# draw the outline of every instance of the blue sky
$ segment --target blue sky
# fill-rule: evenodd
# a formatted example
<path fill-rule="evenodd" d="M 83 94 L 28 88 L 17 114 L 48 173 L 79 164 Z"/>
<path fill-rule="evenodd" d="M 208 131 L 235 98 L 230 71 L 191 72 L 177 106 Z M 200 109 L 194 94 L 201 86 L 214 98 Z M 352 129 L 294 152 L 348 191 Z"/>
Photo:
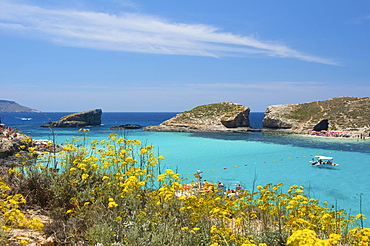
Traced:
<path fill-rule="evenodd" d="M 250 107 L 252 112 L 263 112 L 267 106 L 277 104 L 300 103 L 327 99 L 339 96 L 350 96 L 363 97 L 370 96 L 370 0 L 351 1 L 343 0 L 312 1 L 240 0 L 225 1 L 215 0 L 166 0 L 64 0 L 32 0 L 28 1 L 0 0 L 0 99 L 12 100 L 26 106 L 47 112 L 73 112 L 97 108 L 107 112 L 180 112 L 200 105 L 225 101 L 235 102 Z"/>

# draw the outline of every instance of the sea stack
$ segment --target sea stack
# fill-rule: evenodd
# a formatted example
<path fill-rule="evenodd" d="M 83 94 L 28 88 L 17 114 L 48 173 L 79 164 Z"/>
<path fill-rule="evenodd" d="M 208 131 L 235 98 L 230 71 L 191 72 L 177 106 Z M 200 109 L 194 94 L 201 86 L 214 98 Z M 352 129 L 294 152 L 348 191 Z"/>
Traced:
<path fill-rule="evenodd" d="M 93 109 L 95 110 L 91 110 L 72 114 L 62 117 L 59 121 L 51 122 L 41 126 L 42 127 L 77 127 L 92 126 L 101 125 L 101 120 L 102 110 L 100 109 Z"/>

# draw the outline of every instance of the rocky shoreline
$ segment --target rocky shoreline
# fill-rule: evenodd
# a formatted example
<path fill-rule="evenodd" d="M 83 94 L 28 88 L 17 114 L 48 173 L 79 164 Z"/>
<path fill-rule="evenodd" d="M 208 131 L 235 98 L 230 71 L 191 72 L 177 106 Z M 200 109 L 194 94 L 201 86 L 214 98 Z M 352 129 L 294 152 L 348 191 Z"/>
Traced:
<path fill-rule="evenodd" d="M 168 126 L 163 126 L 157 125 L 159 126 L 147 126 L 142 129 L 146 131 L 169 132 L 173 132 L 196 133 L 246 133 L 257 132 L 275 134 L 289 134 L 302 136 L 322 138 L 343 139 L 360 139 L 364 140 L 366 139 L 370 139 L 370 137 L 364 135 L 360 132 L 356 132 L 348 133 L 342 135 L 328 134 L 324 132 L 323 133 L 301 132 L 296 132 L 289 129 L 280 129 L 258 128 L 243 127 L 235 128 L 217 128 L 219 129 L 211 128 L 182 127 L 176 126 L 178 127 Z"/>
<path fill-rule="evenodd" d="M 147 126 L 142 129 L 146 131 L 179 132 L 228 132 L 230 133 L 255 132 L 308 135 L 312 135 L 314 129 L 316 136 L 343 138 L 356 138 L 365 139 L 370 137 L 370 125 L 369 127 L 370 116 L 368 113 L 370 109 L 370 97 L 363 98 L 353 97 L 339 97 L 323 101 L 319 101 L 307 103 L 297 104 L 273 105 L 266 108 L 265 115 L 262 122 L 263 128 L 253 129 L 249 124 L 249 107 L 238 104 L 226 102 L 199 106 L 189 111 L 186 111 L 156 126 Z"/>

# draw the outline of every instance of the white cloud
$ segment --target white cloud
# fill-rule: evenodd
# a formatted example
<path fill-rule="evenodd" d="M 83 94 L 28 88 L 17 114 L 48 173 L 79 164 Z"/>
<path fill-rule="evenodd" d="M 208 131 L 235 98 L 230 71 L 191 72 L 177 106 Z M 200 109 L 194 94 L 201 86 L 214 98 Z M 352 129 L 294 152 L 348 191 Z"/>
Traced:
<path fill-rule="evenodd" d="M 295 58 L 301 60 L 332 65 L 339 65 L 334 60 L 308 55 L 290 48 L 277 42 L 261 41 L 252 37 L 236 35 L 231 33 L 224 32 L 213 26 L 198 24 L 174 23 L 153 16 L 130 13 L 123 13 L 119 15 L 98 12 L 70 10 L 57 10 L 22 4 L 16 4 L 3 0 L 0 4 L 0 31 L 16 31 L 20 34 L 42 39 L 68 46 L 119 51 L 162 54 L 188 55 L 217 57 L 226 56 L 238 56 L 258 53 L 264 55 L 279 57 Z"/>

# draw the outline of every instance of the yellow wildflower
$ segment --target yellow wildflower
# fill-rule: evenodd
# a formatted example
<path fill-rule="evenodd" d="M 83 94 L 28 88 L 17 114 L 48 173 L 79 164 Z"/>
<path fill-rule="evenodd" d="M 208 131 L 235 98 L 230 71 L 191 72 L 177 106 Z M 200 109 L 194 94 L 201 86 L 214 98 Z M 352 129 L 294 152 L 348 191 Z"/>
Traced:
<path fill-rule="evenodd" d="M 86 180 L 89 176 L 89 174 L 82 174 L 81 177 L 82 180 Z"/>

